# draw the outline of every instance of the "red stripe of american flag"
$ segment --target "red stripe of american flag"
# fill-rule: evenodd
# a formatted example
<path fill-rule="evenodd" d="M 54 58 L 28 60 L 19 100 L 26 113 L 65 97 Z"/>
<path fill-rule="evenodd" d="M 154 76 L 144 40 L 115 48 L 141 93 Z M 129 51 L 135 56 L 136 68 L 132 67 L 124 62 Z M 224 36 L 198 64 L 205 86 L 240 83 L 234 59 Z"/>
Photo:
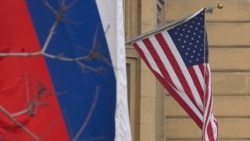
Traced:
<path fill-rule="evenodd" d="M 192 67 L 188 68 L 190 75 L 193 76 L 192 78 L 195 85 L 198 91 L 199 95 L 201 99 L 202 101 L 204 97 L 204 84 L 202 87 L 202 84 L 201 84 L 199 79 L 197 75 L 195 74 L 197 74 L 194 68 L 195 67 Z M 203 65 L 203 64 L 199 65 L 198 66 L 199 69 L 201 65 L 202 67 Z M 198 71 L 202 72 L 202 70 L 200 70 Z"/>

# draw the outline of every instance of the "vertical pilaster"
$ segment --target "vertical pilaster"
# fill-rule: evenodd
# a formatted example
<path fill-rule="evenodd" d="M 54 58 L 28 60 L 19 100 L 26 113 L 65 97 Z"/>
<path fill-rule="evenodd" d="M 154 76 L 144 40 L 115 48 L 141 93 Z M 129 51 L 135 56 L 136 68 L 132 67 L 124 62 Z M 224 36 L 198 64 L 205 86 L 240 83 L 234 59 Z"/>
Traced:
<path fill-rule="evenodd" d="M 156 139 L 156 87 L 156 80 L 154 76 L 143 61 L 141 60 L 139 72 L 140 76 L 140 95 L 141 103 L 140 124 L 140 141 L 155 141 Z M 152 30 L 156 28 L 157 26 L 157 16 L 156 1 L 154 0 L 141 0 L 141 34 Z"/>

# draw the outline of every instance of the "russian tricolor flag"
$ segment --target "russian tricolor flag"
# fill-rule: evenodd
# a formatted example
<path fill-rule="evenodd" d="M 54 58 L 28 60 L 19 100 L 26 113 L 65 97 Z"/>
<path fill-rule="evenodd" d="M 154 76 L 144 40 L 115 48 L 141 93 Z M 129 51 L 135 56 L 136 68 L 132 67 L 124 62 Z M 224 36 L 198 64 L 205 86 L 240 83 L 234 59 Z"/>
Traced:
<path fill-rule="evenodd" d="M 130 141 L 131 137 L 128 116 L 127 95 L 126 68 L 123 17 L 123 0 L 5 0 L 0 0 L 0 57 L 0 90 L 0 141 L 35 141 L 33 140 L 45 141 Z M 70 58 L 76 58 L 88 55 L 90 50 L 96 46 L 97 52 L 101 54 L 101 59 L 92 59 L 85 61 L 81 64 L 74 62 L 61 61 L 56 58 L 53 59 L 42 55 L 37 55 L 29 57 L 18 57 L 4 56 L 3 54 L 7 53 L 11 54 L 16 53 L 24 54 L 41 51 L 46 41 L 56 19 L 63 20 L 56 27 L 48 43 L 48 47 L 44 52 L 55 57 Z M 67 6 L 62 18 L 58 16 L 55 11 L 61 10 Z M 88 68 L 102 68 L 101 71 L 94 71 Z"/>

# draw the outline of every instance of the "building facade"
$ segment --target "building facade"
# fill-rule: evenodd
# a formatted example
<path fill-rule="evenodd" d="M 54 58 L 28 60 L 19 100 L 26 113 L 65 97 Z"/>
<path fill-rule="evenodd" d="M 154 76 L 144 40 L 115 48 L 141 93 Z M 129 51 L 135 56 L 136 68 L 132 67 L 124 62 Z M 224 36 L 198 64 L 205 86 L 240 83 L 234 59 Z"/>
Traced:
<path fill-rule="evenodd" d="M 215 8 L 212 14 L 207 14 L 206 26 L 208 33 L 208 42 L 210 50 L 210 54 L 209 61 L 211 66 L 212 76 L 212 90 L 214 98 L 214 112 L 219 124 L 219 137 L 220 141 L 250 141 L 250 130 L 247 129 L 250 127 L 250 42 L 250 0 L 155 0 L 125 0 L 125 25 L 126 41 L 161 26 L 189 15 L 204 7 L 216 7 L 218 3 L 222 3 L 225 7 L 221 10 Z M 127 62 L 129 102 L 130 117 L 132 132 L 134 141 L 201 141 L 201 131 L 184 111 L 163 88 L 140 58 L 132 46 L 126 45 L 127 57 Z"/>

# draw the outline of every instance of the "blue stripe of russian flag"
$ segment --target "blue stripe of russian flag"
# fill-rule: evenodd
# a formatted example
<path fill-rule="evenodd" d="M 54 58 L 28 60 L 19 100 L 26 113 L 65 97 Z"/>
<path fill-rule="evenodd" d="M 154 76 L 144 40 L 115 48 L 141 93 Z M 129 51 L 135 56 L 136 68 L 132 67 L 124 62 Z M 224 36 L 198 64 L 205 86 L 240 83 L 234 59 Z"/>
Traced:
<path fill-rule="evenodd" d="M 95 99 L 97 86 L 100 88 L 94 109 L 90 119 L 87 123 L 84 130 L 78 139 L 98 139 L 108 141 L 125 139 L 124 140 L 129 141 L 131 137 L 129 128 L 126 89 L 125 61 L 124 36 L 118 34 L 119 30 L 117 27 L 120 21 L 120 31 L 123 31 L 123 23 L 122 15 L 118 15 L 117 10 L 123 10 L 116 7 L 121 6 L 121 2 L 110 0 L 104 3 L 100 1 L 88 0 L 82 1 L 78 0 L 72 7 L 65 12 L 64 18 L 70 22 L 60 23 L 57 27 L 54 35 L 46 52 L 56 55 L 61 55 L 72 58 L 86 55 L 88 50 L 89 52 L 95 43 L 99 44 L 98 51 L 111 63 L 95 60 L 93 61 L 83 62 L 92 67 L 100 67 L 105 69 L 100 73 L 89 71 L 84 73 L 81 67 L 77 63 L 64 62 L 47 58 L 46 60 L 48 69 L 56 92 L 60 107 L 66 126 L 70 138 L 73 139 L 77 134 L 89 115 L 91 107 Z M 56 17 L 41 1 L 31 0 L 26 0 L 41 47 L 42 46 Z M 54 9 L 58 9 L 62 1 L 48 1 Z M 117 95 L 117 92 L 123 90 L 123 94 Z M 66 0 L 65 4 L 73 2 Z M 117 130 L 124 130 L 118 132 Z M 112 38 L 110 41 L 108 38 Z M 123 69 L 122 73 L 120 69 Z"/>

